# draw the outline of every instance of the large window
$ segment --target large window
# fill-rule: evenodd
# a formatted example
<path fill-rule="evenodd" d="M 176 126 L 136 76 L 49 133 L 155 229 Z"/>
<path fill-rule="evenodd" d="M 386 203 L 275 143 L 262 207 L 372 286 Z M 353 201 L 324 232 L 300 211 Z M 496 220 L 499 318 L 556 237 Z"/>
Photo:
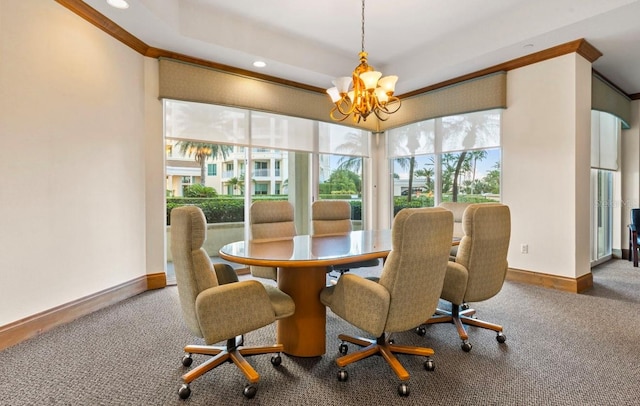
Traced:
<path fill-rule="evenodd" d="M 500 110 L 491 110 L 428 120 L 395 129 L 389 131 L 387 148 L 392 170 L 392 190 L 394 214 L 404 207 L 425 207 L 434 206 L 444 201 L 462 201 L 469 202 L 500 201 L 500 165 L 501 159 L 500 136 Z"/>
<path fill-rule="evenodd" d="M 168 211 L 177 204 L 202 204 L 212 231 L 205 245 L 208 253 L 216 253 L 222 245 L 248 236 L 247 213 L 252 200 L 263 198 L 287 200 L 294 203 L 297 232 L 305 235 L 309 230 L 311 201 L 320 198 L 348 199 L 352 205 L 357 227 L 366 227 L 360 220 L 363 211 L 362 192 L 369 149 L 369 132 L 339 125 L 267 113 L 199 103 L 165 100 L 165 136 L 168 150 L 173 154 L 171 161 L 167 158 L 167 189 L 177 177 L 190 175 L 193 182 L 178 192 L 167 194 Z M 224 232 L 214 232 L 217 227 L 224 228 Z M 341 182 L 346 176 L 351 183 Z M 183 200 L 188 193 L 190 200 Z M 220 170 L 210 170 L 219 166 Z"/>

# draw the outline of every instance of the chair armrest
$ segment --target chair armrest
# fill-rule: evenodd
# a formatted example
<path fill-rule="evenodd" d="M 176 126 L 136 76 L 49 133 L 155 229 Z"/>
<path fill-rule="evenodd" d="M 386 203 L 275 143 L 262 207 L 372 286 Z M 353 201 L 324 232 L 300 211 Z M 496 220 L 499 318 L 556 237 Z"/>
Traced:
<path fill-rule="evenodd" d="M 390 295 L 386 288 L 375 281 L 351 274 L 345 274 L 339 278 L 336 285 L 324 288 L 321 293 L 321 301 L 337 315 L 355 326 L 376 336 L 381 335 L 385 327 L 390 301 Z"/>
<path fill-rule="evenodd" d="M 458 263 L 449 261 L 447 267 L 442 292 L 440 297 L 445 300 L 458 305 L 462 304 L 465 296 L 468 279 L 468 270 L 463 266 Z"/>
<path fill-rule="evenodd" d="M 217 278 L 219 285 L 223 285 L 228 283 L 237 282 L 239 281 L 238 277 L 234 269 L 230 265 L 222 263 L 217 263 L 213 265 Z"/>
<path fill-rule="evenodd" d="M 635 224 L 629 224 L 628 226 L 630 230 L 630 231 L 635 232 L 636 232 L 636 228 Z"/>
<path fill-rule="evenodd" d="M 267 325 L 275 321 L 275 314 L 266 290 L 260 282 L 253 280 L 248 280 L 235 283 L 231 283 L 210 288 L 201 292 L 196 299 L 196 313 L 202 334 L 207 344 L 211 344 L 243 334 Z"/>

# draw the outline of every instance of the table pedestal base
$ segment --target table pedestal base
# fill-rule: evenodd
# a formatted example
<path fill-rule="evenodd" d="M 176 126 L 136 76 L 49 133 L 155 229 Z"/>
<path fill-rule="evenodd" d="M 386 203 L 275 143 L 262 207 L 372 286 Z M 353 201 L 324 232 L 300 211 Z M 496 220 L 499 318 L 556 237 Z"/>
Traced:
<path fill-rule="evenodd" d="M 302 357 L 312 357 L 324 355 L 326 346 L 326 308 L 320 301 L 319 297 L 321 289 L 326 286 L 326 267 L 314 267 L 288 268 L 278 268 L 278 288 L 292 297 L 296 306 L 294 315 L 277 321 L 277 337 L 278 343 L 283 344 L 285 354 Z"/>

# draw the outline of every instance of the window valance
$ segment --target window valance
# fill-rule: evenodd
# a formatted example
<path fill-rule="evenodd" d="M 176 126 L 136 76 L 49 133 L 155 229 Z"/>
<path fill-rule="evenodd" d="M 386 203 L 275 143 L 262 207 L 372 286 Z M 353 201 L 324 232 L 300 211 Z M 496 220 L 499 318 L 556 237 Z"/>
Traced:
<path fill-rule="evenodd" d="M 159 58 L 160 98 L 197 102 L 243 108 L 327 122 L 331 122 L 328 113 L 333 105 L 326 94 L 223 71 L 165 58 Z M 371 118 L 360 125 L 355 125 L 348 119 L 339 124 L 374 131 L 381 131 L 436 117 L 446 116 L 496 108 L 506 108 L 506 72 L 499 72 L 414 96 L 402 100 L 402 108 L 386 122 L 379 122 Z"/>

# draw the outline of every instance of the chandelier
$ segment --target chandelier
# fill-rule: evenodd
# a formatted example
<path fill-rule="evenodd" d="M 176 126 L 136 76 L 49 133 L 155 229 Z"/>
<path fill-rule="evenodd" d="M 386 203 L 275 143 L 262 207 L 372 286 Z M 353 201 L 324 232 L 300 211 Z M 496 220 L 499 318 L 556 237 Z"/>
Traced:
<path fill-rule="evenodd" d="M 330 118 L 336 121 L 343 121 L 352 114 L 354 122 L 366 121 L 367 117 L 373 112 L 379 120 L 384 121 L 388 119 L 389 115 L 397 112 L 401 105 L 400 99 L 393 95 L 398 77 L 393 75 L 380 78 L 383 74 L 367 64 L 367 53 L 364 49 L 365 31 L 365 0 L 362 0 L 362 34 L 361 51 L 359 55 L 360 63 L 354 70 L 351 77 L 339 77 L 332 81 L 334 87 L 326 90 L 335 106 L 331 109 Z"/>

